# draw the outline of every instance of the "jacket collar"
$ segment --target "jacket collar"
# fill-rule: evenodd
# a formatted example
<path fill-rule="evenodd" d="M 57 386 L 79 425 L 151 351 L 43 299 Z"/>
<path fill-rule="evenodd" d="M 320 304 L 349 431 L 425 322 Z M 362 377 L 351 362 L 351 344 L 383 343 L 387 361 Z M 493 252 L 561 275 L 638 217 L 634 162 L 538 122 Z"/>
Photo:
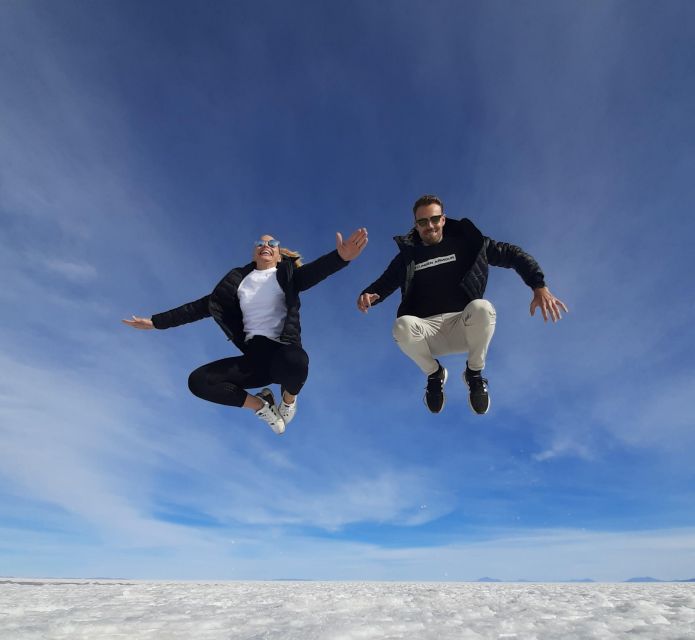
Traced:
<path fill-rule="evenodd" d="M 465 217 L 460 220 L 447 217 L 443 232 L 443 237 L 459 237 L 464 235 L 473 226 L 471 221 Z M 394 240 L 401 250 L 413 249 L 416 246 L 422 246 L 423 243 L 414 225 L 407 234 L 399 236 L 394 236 Z"/>

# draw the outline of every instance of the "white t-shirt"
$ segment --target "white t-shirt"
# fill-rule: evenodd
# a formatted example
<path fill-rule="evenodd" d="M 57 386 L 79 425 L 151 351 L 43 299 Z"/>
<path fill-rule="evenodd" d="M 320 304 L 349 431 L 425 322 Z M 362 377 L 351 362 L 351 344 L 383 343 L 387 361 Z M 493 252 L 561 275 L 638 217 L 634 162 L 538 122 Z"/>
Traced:
<path fill-rule="evenodd" d="M 243 278 L 238 288 L 238 295 L 243 318 L 245 332 L 247 341 L 257 334 L 276 340 L 281 334 L 287 313 L 285 295 L 276 279 L 277 267 L 263 270 L 255 269 Z"/>

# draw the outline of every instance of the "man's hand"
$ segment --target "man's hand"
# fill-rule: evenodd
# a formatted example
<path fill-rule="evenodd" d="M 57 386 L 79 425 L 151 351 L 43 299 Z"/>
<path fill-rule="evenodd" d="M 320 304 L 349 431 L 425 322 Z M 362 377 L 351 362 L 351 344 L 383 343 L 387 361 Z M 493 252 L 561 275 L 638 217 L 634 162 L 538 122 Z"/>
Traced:
<path fill-rule="evenodd" d="M 560 310 L 562 309 L 568 314 L 568 309 L 564 303 L 551 294 L 547 287 L 534 289 L 534 295 L 530 307 L 530 314 L 534 316 L 536 308 L 540 308 L 544 321 L 546 323 L 549 317 L 554 322 L 562 318 Z"/>
<path fill-rule="evenodd" d="M 360 311 L 367 314 L 369 308 L 371 307 L 374 302 L 380 298 L 379 294 L 371 293 L 364 293 L 359 296 L 357 302 L 357 306 Z"/>
<path fill-rule="evenodd" d="M 336 232 L 336 248 L 341 258 L 346 261 L 350 261 L 358 257 L 368 243 L 367 228 L 361 228 L 353 232 L 348 239 L 344 241 L 340 232 Z"/>
<path fill-rule="evenodd" d="M 122 322 L 134 328 L 139 329 L 146 330 L 155 329 L 152 322 L 153 321 L 149 318 L 138 317 L 133 314 L 132 319 L 123 319 Z"/>

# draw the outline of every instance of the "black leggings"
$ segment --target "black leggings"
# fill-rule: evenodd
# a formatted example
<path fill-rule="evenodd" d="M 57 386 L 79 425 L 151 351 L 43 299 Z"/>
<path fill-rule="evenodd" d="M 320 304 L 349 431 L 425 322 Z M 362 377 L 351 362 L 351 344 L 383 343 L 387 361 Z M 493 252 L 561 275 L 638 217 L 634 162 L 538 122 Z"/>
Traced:
<path fill-rule="evenodd" d="M 293 395 L 297 395 L 307 379 L 309 358 L 305 351 L 297 345 L 279 343 L 262 336 L 256 336 L 246 343 L 247 351 L 243 356 L 225 358 L 203 365 L 190 374 L 188 384 L 191 392 L 202 399 L 225 405 L 240 407 L 244 404 L 247 396 L 246 389 L 266 386 L 272 383 L 280 384 L 282 389 Z"/>

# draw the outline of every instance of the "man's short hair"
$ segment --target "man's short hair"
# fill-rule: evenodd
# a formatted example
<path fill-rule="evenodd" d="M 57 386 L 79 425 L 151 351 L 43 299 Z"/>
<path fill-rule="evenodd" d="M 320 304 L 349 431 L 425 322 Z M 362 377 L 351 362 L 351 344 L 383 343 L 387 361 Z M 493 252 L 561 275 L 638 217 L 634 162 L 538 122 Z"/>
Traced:
<path fill-rule="evenodd" d="M 444 212 L 444 206 L 442 201 L 435 195 L 427 194 L 420 197 L 415 203 L 413 207 L 413 211 L 414 215 L 419 207 L 423 206 L 427 206 L 432 204 L 436 204 L 440 206 L 443 214 Z"/>

